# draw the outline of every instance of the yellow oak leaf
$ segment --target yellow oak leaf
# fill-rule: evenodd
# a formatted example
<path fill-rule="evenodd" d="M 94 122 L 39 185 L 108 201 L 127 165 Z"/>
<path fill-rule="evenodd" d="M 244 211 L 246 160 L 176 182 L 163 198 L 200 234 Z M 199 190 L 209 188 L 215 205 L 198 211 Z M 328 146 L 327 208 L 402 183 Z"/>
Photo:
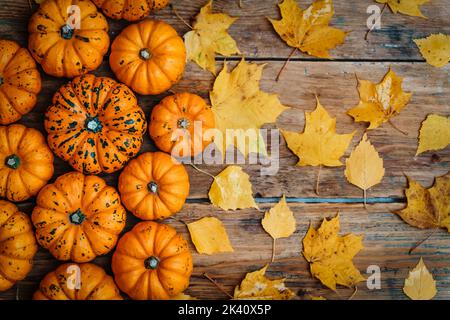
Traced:
<path fill-rule="evenodd" d="M 187 225 L 192 240 L 198 252 L 202 254 L 206 254 L 210 255 L 215 253 L 232 252 L 234 251 L 231 245 L 226 231 L 221 221 L 214 217 L 204 217 L 204 218 L 188 224 Z"/>
<path fill-rule="evenodd" d="M 399 12 L 406 15 L 426 18 L 422 13 L 420 9 L 420 6 L 430 1 L 431 0 L 376 0 L 376 2 L 383 4 L 388 4 L 393 13 L 395 13 Z"/>
<path fill-rule="evenodd" d="M 409 186 L 405 191 L 407 199 L 407 206 L 402 210 L 395 212 L 407 223 L 415 227 L 424 229 L 427 228 L 447 228 L 448 232 L 450 232 L 450 173 L 436 178 L 435 181 L 434 186 L 428 189 L 425 188 L 415 181 L 408 177 Z"/>
<path fill-rule="evenodd" d="M 315 0 L 306 10 L 302 10 L 297 4 L 295 0 L 284 0 L 279 6 L 282 19 L 280 20 L 269 19 L 275 30 L 284 41 L 290 46 L 296 48 L 310 55 L 322 58 L 330 58 L 329 51 L 344 42 L 347 32 L 328 26 L 334 13 L 334 9 L 332 4 L 332 0 Z"/>
<path fill-rule="evenodd" d="M 450 60 L 450 36 L 439 33 L 440 34 L 432 34 L 426 38 L 418 39 L 413 40 L 418 47 L 422 55 L 429 64 L 436 67 L 444 67 Z"/>
<path fill-rule="evenodd" d="M 427 151 L 434 150 L 440 150 L 446 148 L 450 143 L 450 118 L 434 114 L 430 114 L 422 123 L 419 135 L 419 143 L 416 155 Z"/>
<path fill-rule="evenodd" d="M 303 240 L 303 255 L 310 264 L 310 270 L 313 276 L 320 280 L 324 285 L 335 291 L 337 284 L 349 287 L 353 287 L 359 282 L 365 280 L 358 270 L 353 264 L 352 259 L 363 247 L 362 242 L 362 236 L 358 236 L 351 234 L 343 236 L 337 235 L 340 229 L 339 214 L 330 220 L 324 219 L 320 227 L 316 231 L 311 225 Z"/>
<path fill-rule="evenodd" d="M 227 32 L 228 29 L 237 19 L 224 14 L 212 14 L 212 1 L 209 1 L 200 11 L 193 26 L 193 30 L 186 33 L 184 36 L 187 54 L 187 58 L 197 63 L 201 68 L 206 69 L 215 74 L 216 70 L 215 53 L 228 57 L 235 54 L 241 54 L 235 41 Z"/>
<path fill-rule="evenodd" d="M 388 72 L 380 83 L 375 85 L 375 84 L 367 80 L 358 80 L 358 88 L 360 97 L 360 101 L 358 105 L 347 112 L 357 122 L 370 122 L 368 129 L 375 129 L 401 111 L 409 101 L 412 94 L 402 90 L 402 78 L 396 75 L 390 68 Z"/>
<path fill-rule="evenodd" d="M 293 292 L 285 286 L 284 279 L 269 280 L 265 275 L 268 265 L 259 270 L 253 272 L 247 273 L 245 277 L 239 286 L 236 286 L 234 293 L 234 299 L 239 300 L 288 300 L 295 296 Z"/>
<path fill-rule="evenodd" d="M 222 140 L 215 137 L 214 142 L 224 157 L 228 145 L 234 146 L 243 153 L 246 158 L 249 153 L 258 153 L 266 155 L 267 151 L 259 129 L 263 124 L 275 122 L 278 116 L 288 108 L 281 104 L 276 94 L 269 94 L 260 90 L 259 83 L 264 65 L 259 65 L 242 60 L 229 74 L 226 64 L 215 80 L 213 89 L 210 93 L 210 98 L 215 119 L 216 128 L 221 132 Z"/>
<path fill-rule="evenodd" d="M 198 299 L 189 295 L 182 293 L 179 294 L 175 296 L 171 297 L 171 300 L 198 300 Z"/>
<path fill-rule="evenodd" d="M 225 210 L 232 210 L 250 208 L 258 208 L 252 195 L 252 186 L 249 180 L 249 175 L 244 172 L 240 166 L 229 166 L 221 172 L 215 177 L 213 182 L 209 191 L 209 197 L 213 205 L 217 206 Z"/>
<path fill-rule="evenodd" d="M 436 283 L 432 275 L 429 271 L 424 263 L 421 257 L 419 262 L 415 268 L 409 272 L 408 278 L 405 279 L 403 290 L 408 297 L 413 300 L 431 300 L 435 296 L 437 292 L 436 287 Z"/>
<path fill-rule="evenodd" d="M 345 175 L 348 181 L 354 185 L 360 188 L 364 191 L 364 203 L 366 199 L 366 190 L 381 182 L 385 172 L 383 165 L 383 160 L 368 139 L 365 133 L 360 142 L 351 153 L 349 157 L 346 160 L 346 164 Z"/>

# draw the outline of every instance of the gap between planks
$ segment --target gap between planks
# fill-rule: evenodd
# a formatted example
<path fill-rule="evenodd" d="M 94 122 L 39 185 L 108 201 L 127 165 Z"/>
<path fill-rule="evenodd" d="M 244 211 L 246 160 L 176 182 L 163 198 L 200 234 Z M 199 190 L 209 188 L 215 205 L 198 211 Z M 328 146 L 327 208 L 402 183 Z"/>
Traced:
<path fill-rule="evenodd" d="M 311 204 L 320 203 L 326 203 L 347 204 L 351 204 L 364 203 L 364 198 L 326 198 L 318 197 L 320 198 L 300 197 L 286 197 L 286 201 L 289 203 L 306 203 L 304 204 L 313 203 Z M 405 203 L 407 199 L 398 197 L 373 197 L 365 199 L 367 204 L 384 203 Z M 253 199 L 255 199 L 256 203 L 278 203 L 282 197 L 257 197 Z M 208 203 L 211 201 L 207 198 L 188 198 L 185 203 Z"/>

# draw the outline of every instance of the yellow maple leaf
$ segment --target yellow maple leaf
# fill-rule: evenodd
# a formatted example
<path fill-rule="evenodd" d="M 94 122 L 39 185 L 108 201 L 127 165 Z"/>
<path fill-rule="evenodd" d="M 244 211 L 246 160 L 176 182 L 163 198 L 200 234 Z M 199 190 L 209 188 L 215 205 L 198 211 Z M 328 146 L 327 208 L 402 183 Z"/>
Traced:
<path fill-rule="evenodd" d="M 239 286 L 236 286 L 234 293 L 234 299 L 239 300 L 288 300 L 295 296 L 293 292 L 285 286 L 284 279 L 269 280 L 265 275 L 268 265 L 259 270 L 253 272 L 247 273 L 245 277 Z"/>
<path fill-rule="evenodd" d="M 395 13 L 399 12 L 406 15 L 426 18 L 422 13 L 420 9 L 420 6 L 430 1 L 431 0 L 376 0 L 376 2 L 383 4 L 388 4 L 393 13 Z"/>
<path fill-rule="evenodd" d="M 429 271 L 424 263 L 421 257 L 419 262 L 415 268 L 409 272 L 408 278 L 405 279 L 403 290 L 408 297 L 413 300 L 431 300 L 435 296 L 437 292 L 436 287 L 436 283 L 432 275 Z"/>
<path fill-rule="evenodd" d="M 353 287 L 359 282 L 365 280 L 358 270 L 353 264 L 352 259 L 363 247 L 362 242 L 362 236 L 358 236 L 351 234 L 346 235 L 342 237 L 338 235 L 340 229 L 339 218 L 339 214 L 330 220 L 324 219 L 320 227 L 316 231 L 311 225 L 303 240 L 303 255 L 310 264 L 310 270 L 313 276 L 320 280 L 324 285 L 335 291 L 337 284 L 349 287 Z"/>
<path fill-rule="evenodd" d="M 252 195 L 252 186 L 249 180 L 249 175 L 244 172 L 240 166 L 229 166 L 221 172 L 215 177 L 213 182 L 209 191 L 209 197 L 213 205 L 217 206 L 225 210 L 232 210 L 250 208 L 258 208 Z"/>
<path fill-rule="evenodd" d="M 407 223 L 418 228 L 447 228 L 448 232 L 450 232 L 450 173 L 436 178 L 435 181 L 434 186 L 428 189 L 425 188 L 415 181 L 408 177 L 409 186 L 405 191 L 407 199 L 407 207 L 402 210 L 395 212 Z"/>
<path fill-rule="evenodd" d="M 409 101 L 412 94 L 402 90 L 402 78 L 396 75 L 390 68 L 388 72 L 379 84 L 375 84 L 367 80 L 358 80 L 358 88 L 360 97 L 360 101 L 358 105 L 347 112 L 357 122 L 370 122 L 368 129 L 375 129 L 401 111 Z"/>
<path fill-rule="evenodd" d="M 289 46 L 300 49 L 301 51 L 320 58 L 331 58 L 328 51 L 343 43 L 347 33 L 341 30 L 328 26 L 334 13 L 334 9 L 332 4 L 332 0 L 316 0 L 306 10 L 302 10 L 297 4 L 295 0 L 284 0 L 279 6 L 282 19 L 280 20 L 269 19 L 275 30 L 279 35 Z"/>
<path fill-rule="evenodd" d="M 450 118 L 434 114 L 430 114 L 422 123 L 419 136 L 419 143 L 416 155 L 427 151 L 434 150 L 440 150 L 446 148 L 450 143 Z"/>
<path fill-rule="evenodd" d="M 212 1 L 209 1 L 205 6 L 201 8 L 200 13 L 196 16 L 196 20 L 193 26 L 193 30 L 186 33 L 184 36 L 187 54 L 187 58 L 197 63 L 201 68 L 206 69 L 215 74 L 216 70 L 215 53 L 228 57 L 234 54 L 241 54 L 235 41 L 227 32 L 228 29 L 237 19 L 224 14 L 212 14 Z"/>
<path fill-rule="evenodd" d="M 367 138 L 367 134 L 364 135 L 360 142 L 351 153 L 349 157 L 346 160 L 346 164 L 345 175 L 348 181 L 360 188 L 364 191 L 364 204 L 366 200 L 366 190 L 381 182 L 385 172 L 383 165 L 383 161 L 374 147 Z"/>
<path fill-rule="evenodd" d="M 231 245 L 226 231 L 221 221 L 214 217 L 204 217 L 204 218 L 188 224 L 187 225 L 192 240 L 198 252 L 210 255 L 215 253 L 232 252 L 234 251 Z"/>
<path fill-rule="evenodd" d="M 439 33 L 440 34 L 432 34 L 426 38 L 418 39 L 413 40 L 418 47 L 422 55 L 429 64 L 436 67 L 444 67 L 450 60 L 450 36 Z"/>
<path fill-rule="evenodd" d="M 229 74 L 226 64 L 215 80 L 213 89 L 210 93 L 210 98 L 215 119 L 216 128 L 221 132 L 223 139 L 215 139 L 214 142 L 224 157 L 228 145 L 234 145 L 242 152 L 245 157 L 250 153 L 259 153 L 266 156 L 267 152 L 264 141 L 259 130 L 261 126 L 267 123 L 275 122 L 278 116 L 288 108 L 281 104 L 276 94 L 269 94 L 260 90 L 259 83 L 264 65 L 259 65 L 242 60 Z"/>

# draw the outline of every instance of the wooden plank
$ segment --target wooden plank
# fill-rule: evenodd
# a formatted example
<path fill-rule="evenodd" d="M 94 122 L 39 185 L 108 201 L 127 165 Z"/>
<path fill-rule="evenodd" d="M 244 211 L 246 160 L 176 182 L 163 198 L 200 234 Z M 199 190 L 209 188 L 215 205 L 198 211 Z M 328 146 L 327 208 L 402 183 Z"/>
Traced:
<path fill-rule="evenodd" d="M 412 39 L 423 37 L 433 33 L 450 33 L 450 22 L 448 18 L 450 11 L 447 0 L 435 0 L 423 7 L 422 11 L 429 19 L 407 16 L 399 14 L 395 15 L 387 8 L 381 17 L 381 29 L 373 32 L 369 36 L 368 41 L 363 40 L 367 29 L 366 22 L 370 15 L 365 12 L 370 5 L 376 5 L 375 1 L 334 1 L 335 15 L 331 25 L 351 32 L 347 37 L 345 44 L 331 51 L 332 56 L 337 59 L 378 60 L 423 60 Z M 242 53 L 249 57 L 285 59 L 292 50 L 276 34 L 266 17 L 279 18 L 279 11 L 276 5 L 278 1 L 243 0 L 243 8 L 238 8 L 238 0 L 214 0 L 214 8 L 215 12 L 225 12 L 232 16 L 240 17 L 230 29 L 230 34 L 235 38 Z M 0 12 L 0 26 L 1 34 L 13 39 L 18 39 L 22 45 L 26 45 L 27 31 L 26 27 L 31 11 L 27 0 L 3 0 Z M 207 1 L 203 0 L 188 1 L 180 0 L 171 0 L 174 6 L 181 17 L 188 21 L 192 20 Z M 151 14 L 151 17 L 161 19 L 173 25 L 181 35 L 190 30 L 173 14 L 168 7 L 159 12 Z M 111 36 L 115 36 L 128 23 L 124 21 L 110 21 Z M 303 9 L 310 5 L 311 0 L 299 0 L 299 4 Z M 297 54 L 295 58 L 315 60 L 315 58 L 302 54 Z M 34 3 L 33 10 L 38 7 Z"/>
<path fill-rule="evenodd" d="M 354 259 L 356 267 L 367 277 L 367 266 L 376 265 L 381 268 L 381 290 L 369 290 L 364 282 L 358 284 L 358 291 L 354 299 L 406 299 L 402 292 L 403 283 L 409 269 L 415 266 L 420 257 L 424 258 L 437 283 L 438 290 L 437 299 L 450 299 L 450 247 L 448 243 L 449 234 L 442 230 L 437 231 L 410 255 L 409 249 L 429 235 L 432 231 L 413 228 L 406 224 L 390 211 L 402 208 L 404 204 L 384 204 L 370 205 L 367 211 L 360 205 L 300 204 L 289 204 L 297 221 L 297 230 L 291 237 L 277 240 L 276 262 L 270 264 L 268 276 L 272 278 L 287 277 L 286 284 L 301 298 L 305 298 L 309 295 L 321 295 L 329 299 L 345 299 L 351 296 L 353 290 L 340 287 L 336 293 L 322 286 L 318 280 L 311 277 L 308 264 L 301 254 L 302 248 L 301 242 L 310 224 L 317 227 L 322 219 L 340 213 L 342 235 L 347 233 L 364 234 L 364 248 Z M 175 227 L 189 241 L 194 259 L 194 271 L 188 293 L 202 299 L 226 299 L 225 295 L 214 287 L 202 274 L 206 272 L 224 286 L 230 294 L 246 273 L 260 268 L 270 261 L 272 241 L 269 235 L 265 233 L 260 224 L 265 211 L 274 204 L 265 204 L 260 206 L 261 212 L 252 209 L 227 212 L 214 208 L 207 204 L 188 204 L 175 218 L 190 222 L 205 216 L 214 216 L 222 220 L 234 249 L 233 253 L 210 255 L 201 255 L 196 253 L 185 226 L 181 222 L 169 219 L 164 222 Z M 19 284 L 19 299 L 29 299 L 44 275 L 60 264 L 41 248 L 35 259 L 36 264 L 29 276 Z M 0 299 L 16 299 L 17 286 L 0 294 Z M 106 268 L 110 274 L 110 255 L 95 259 L 96 263 Z M 128 215 L 127 230 L 138 220 Z M 22 211 L 31 212 L 31 207 L 21 205 Z"/>

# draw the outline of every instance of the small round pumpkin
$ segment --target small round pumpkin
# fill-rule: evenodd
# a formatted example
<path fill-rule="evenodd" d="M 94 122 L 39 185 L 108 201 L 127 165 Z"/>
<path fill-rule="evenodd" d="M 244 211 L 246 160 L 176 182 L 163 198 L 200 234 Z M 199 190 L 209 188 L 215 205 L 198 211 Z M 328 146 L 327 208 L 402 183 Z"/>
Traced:
<path fill-rule="evenodd" d="M 31 111 L 37 102 L 37 95 L 41 89 L 41 78 L 34 61 L 27 49 L 20 47 L 15 41 L 4 40 L 0 40 L 0 124 L 9 124 L 19 120 L 25 114 Z"/>
<path fill-rule="evenodd" d="M 45 128 L 48 133 L 48 143 L 53 152 L 71 165 L 75 170 L 86 173 L 95 174 L 102 172 L 110 173 L 121 169 L 129 159 L 137 154 L 142 144 L 146 126 L 145 116 L 142 110 L 138 105 L 136 98 L 132 91 L 126 86 L 106 77 L 96 77 L 90 73 L 76 78 L 60 88 L 53 98 L 53 105 L 48 108 L 45 117 Z"/>
<path fill-rule="evenodd" d="M 113 187 L 107 185 L 104 180 L 96 176 L 86 176 L 78 172 L 71 172 L 58 177 L 54 183 L 46 185 L 38 194 L 36 205 L 32 213 L 32 221 L 36 229 L 36 237 L 39 244 L 50 252 L 56 259 L 65 261 L 70 260 L 78 263 L 89 262 L 97 256 L 103 255 L 111 251 L 116 244 L 119 235 L 125 226 L 126 218 L 126 213 L 120 201 L 119 195 Z"/>
<path fill-rule="evenodd" d="M 60 266 L 55 270 L 47 274 L 41 282 L 38 290 L 33 294 L 33 300 L 122 300 L 120 293 L 111 276 L 107 275 L 103 269 L 95 264 L 89 263 L 82 264 L 68 263 Z"/>
<path fill-rule="evenodd" d="M 28 128 L 20 124 L 13 124 L 8 126 L 0 126 L 0 197 L 6 198 L 11 201 L 23 201 L 37 194 L 39 191 L 48 181 L 52 177 L 54 169 L 53 164 L 53 155 L 48 147 L 42 134 L 37 130 L 32 128 Z"/>
<path fill-rule="evenodd" d="M 167 299 L 184 291 L 188 286 L 193 267 L 192 258 L 187 242 L 176 231 L 173 227 L 155 222 L 148 221 L 138 223 L 133 229 L 122 236 L 113 255 L 112 265 L 115 281 L 120 289 L 133 299 L 138 300 L 156 300 Z"/>
<path fill-rule="evenodd" d="M 108 25 L 105 18 L 90 0 L 46 0 L 40 4 L 39 8 L 32 16 L 28 25 L 29 37 L 28 43 L 30 52 L 46 73 L 53 76 L 71 78 L 96 69 L 103 62 L 103 56 L 107 53 L 109 46 Z M 79 21 L 76 20 L 79 15 Z"/>
<path fill-rule="evenodd" d="M 161 152 L 147 152 L 130 161 L 119 176 L 119 184 L 118 186 L 122 201 L 125 207 L 140 219 L 147 220 L 163 219 L 168 217 L 179 211 L 182 207 L 189 193 L 189 177 L 185 168 L 169 155 Z"/>
<path fill-rule="evenodd" d="M 158 148 L 165 152 L 170 153 L 174 156 L 179 157 L 194 156 L 203 151 L 206 146 L 212 142 L 213 137 L 204 138 L 207 130 L 214 128 L 215 124 L 214 115 L 211 109 L 202 98 L 197 95 L 189 93 L 178 93 L 173 95 L 165 97 L 158 105 L 153 108 L 151 115 L 151 120 L 149 126 L 149 133 Z"/>
<path fill-rule="evenodd" d="M 156 11 L 163 8 L 167 6 L 170 0 L 138 0 L 128 1 L 106 0 L 93 0 L 97 7 L 101 8 L 103 13 L 107 16 L 113 19 L 124 19 L 130 21 L 135 21 L 140 20 L 148 16 L 151 11 Z"/>
<path fill-rule="evenodd" d="M 24 213 L 19 211 L 15 205 L 5 200 L 0 200 L 0 292 L 7 290 L 13 286 L 17 282 L 24 279 L 31 270 L 33 265 L 33 259 L 38 249 L 33 230 L 29 217 Z"/>
<path fill-rule="evenodd" d="M 118 79 L 129 86 L 136 92 L 140 94 L 146 95 L 150 94 L 154 95 L 159 94 L 167 90 L 182 77 L 186 61 L 186 52 L 183 40 L 177 33 L 175 29 L 165 22 L 147 19 L 139 23 L 130 25 L 123 30 L 115 39 L 112 44 L 109 62 L 112 70 Z"/>

